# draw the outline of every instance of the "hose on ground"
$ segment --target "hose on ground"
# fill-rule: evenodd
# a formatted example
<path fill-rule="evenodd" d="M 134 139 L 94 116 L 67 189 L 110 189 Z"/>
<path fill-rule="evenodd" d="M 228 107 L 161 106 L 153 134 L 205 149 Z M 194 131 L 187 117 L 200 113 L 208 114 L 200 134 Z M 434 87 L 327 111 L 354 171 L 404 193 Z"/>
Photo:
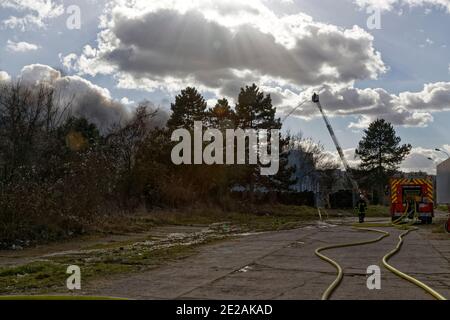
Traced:
<path fill-rule="evenodd" d="M 404 241 L 404 237 L 412 231 L 418 230 L 418 228 L 413 227 L 414 221 L 406 224 L 401 224 L 401 223 L 408 213 L 408 205 L 405 211 L 398 219 L 388 223 L 365 223 L 353 225 L 353 228 L 357 230 L 374 232 L 383 234 L 380 237 L 370 240 L 338 244 L 321 247 L 315 250 L 315 254 L 321 259 L 332 265 L 337 271 L 337 276 L 334 281 L 330 284 L 321 297 L 322 300 L 326 300 L 330 298 L 332 294 L 342 281 L 344 275 L 342 267 L 334 260 L 322 254 L 321 252 L 327 250 L 355 246 L 370 244 L 378 242 L 391 235 L 389 232 L 377 229 L 373 229 L 373 227 L 394 227 L 398 229 L 407 230 L 399 235 L 399 241 L 396 247 L 388 253 L 382 258 L 382 262 L 385 268 L 400 277 L 412 283 L 421 288 L 438 300 L 446 300 L 446 298 L 433 289 L 417 279 L 402 272 L 388 263 L 389 259 L 400 251 Z M 415 205 L 415 215 L 417 214 L 416 207 Z"/>
<path fill-rule="evenodd" d="M 321 255 L 321 251 L 332 249 L 363 245 L 368 244 L 374 243 L 380 241 L 384 238 L 389 236 L 389 233 L 381 230 L 365 228 L 360 228 L 359 230 L 371 231 L 372 232 L 381 233 L 382 235 L 376 239 L 347 243 L 327 246 L 321 247 L 315 250 L 315 253 L 318 257 L 334 266 L 337 271 L 337 276 L 330 286 L 326 289 L 321 298 L 323 300 L 328 300 L 333 292 L 340 284 L 343 278 L 343 270 L 341 266 L 337 262 L 330 258 L 322 254 Z"/>

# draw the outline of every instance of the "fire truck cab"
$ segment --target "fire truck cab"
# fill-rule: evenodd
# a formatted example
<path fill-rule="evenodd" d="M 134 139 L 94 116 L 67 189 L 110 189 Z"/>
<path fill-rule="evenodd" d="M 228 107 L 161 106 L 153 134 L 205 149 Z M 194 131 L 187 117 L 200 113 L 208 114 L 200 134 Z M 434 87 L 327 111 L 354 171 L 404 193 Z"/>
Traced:
<path fill-rule="evenodd" d="M 392 220 L 395 220 L 406 214 L 406 217 L 413 219 L 414 217 L 418 217 L 422 223 L 431 224 L 434 216 L 434 192 L 433 181 L 431 177 L 425 178 L 392 178 L 390 181 L 391 205 L 391 212 Z"/>

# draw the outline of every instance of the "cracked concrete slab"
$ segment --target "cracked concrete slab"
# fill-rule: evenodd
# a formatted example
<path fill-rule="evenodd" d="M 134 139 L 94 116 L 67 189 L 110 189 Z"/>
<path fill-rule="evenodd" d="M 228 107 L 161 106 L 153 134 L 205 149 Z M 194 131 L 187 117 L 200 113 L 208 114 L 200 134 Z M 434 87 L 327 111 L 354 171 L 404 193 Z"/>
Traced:
<path fill-rule="evenodd" d="M 253 234 L 214 244 L 200 247 L 198 254 L 156 269 L 140 273 L 99 281 L 87 288 L 85 293 L 127 297 L 141 299 L 319 299 L 323 292 L 337 275 L 334 268 L 314 255 L 314 250 L 320 246 L 344 242 L 349 242 L 372 239 L 380 236 L 376 233 L 359 231 L 342 224 L 338 226 L 330 225 L 310 226 L 293 230 Z M 377 243 L 361 246 L 330 250 L 323 252 L 328 256 L 337 260 L 344 269 L 345 276 L 341 285 L 333 295 L 331 299 L 433 299 L 430 295 L 414 285 L 398 277 L 382 267 L 381 258 L 396 246 L 401 231 L 391 228 L 385 228 L 391 232 L 391 236 Z M 428 240 L 426 232 L 412 232 L 406 238 L 401 252 L 392 258 L 390 263 L 402 271 L 413 274 L 436 289 L 445 296 L 450 297 L 450 276 L 448 240 Z M 381 280 L 382 286 L 381 290 L 369 290 L 366 285 L 367 278 L 366 271 L 367 267 L 372 264 L 379 265 L 382 271 Z"/>

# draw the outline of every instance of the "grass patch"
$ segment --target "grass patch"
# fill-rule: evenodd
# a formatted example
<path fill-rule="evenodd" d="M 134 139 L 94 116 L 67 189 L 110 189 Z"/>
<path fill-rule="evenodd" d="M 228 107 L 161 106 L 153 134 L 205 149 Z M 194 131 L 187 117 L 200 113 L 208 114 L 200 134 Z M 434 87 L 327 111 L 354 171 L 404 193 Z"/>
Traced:
<path fill-rule="evenodd" d="M 221 240 L 240 232 L 281 230 L 294 228 L 318 219 L 318 213 L 316 208 L 300 206 L 276 205 L 261 205 L 250 208 L 244 212 L 228 212 L 215 208 L 195 208 L 181 212 L 177 211 L 160 211 L 136 215 L 118 223 L 126 226 L 114 226 L 113 222 L 109 226 L 110 230 L 118 230 L 135 232 L 139 230 L 148 232 L 152 227 L 168 225 L 187 226 L 198 225 L 205 226 L 209 225 L 214 232 L 197 235 L 193 233 L 192 238 L 178 240 L 154 238 L 147 234 L 139 238 L 88 245 L 79 253 L 53 257 L 43 261 L 38 261 L 21 266 L 0 268 L 0 294 L 6 295 L 19 294 L 44 294 L 52 293 L 71 294 L 66 288 L 67 268 L 70 264 L 80 266 L 83 285 L 94 279 L 107 277 L 113 275 L 143 271 L 156 267 L 173 260 L 187 257 L 195 253 L 197 246 Z M 330 213 L 330 217 L 335 216 L 335 213 Z"/>
<path fill-rule="evenodd" d="M 448 219 L 435 219 L 433 223 L 432 232 L 434 234 L 440 234 L 444 236 L 445 238 L 445 235 L 449 237 L 447 238 L 450 239 L 450 234 L 446 232 L 445 228 L 445 224 L 447 220 Z"/>
<path fill-rule="evenodd" d="M 386 206 L 376 205 L 369 205 L 367 209 L 366 216 L 367 217 L 391 217 L 390 211 L 390 207 Z"/>
<path fill-rule="evenodd" d="M 111 241 L 104 243 L 99 243 L 91 245 L 88 245 L 82 248 L 82 250 L 90 250 L 111 249 L 119 249 L 124 247 L 129 246 L 137 242 L 155 240 L 156 238 L 155 237 L 147 236 L 147 237 L 131 239 L 130 240 L 118 241 Z"/>
<path fill-rule="evenodd" d="M 33 295 L 31 296 L 0 296 L 0 300 L 18 300 L 23 301 L 34 300 L 57 301 L 75 300 L 80 301 L 99 301 L 120 300 L 129 300 L 127 299 L 111 297 L 89 296 L 78 296 L 72 295 L 60 296 L 50 295 L 46 296 L 42 295 Z"/>
<path fill-rule="evenodd" d="M 169 225 L 208 225 L 219 223 L 210 227 L 215 231 L 213 235 L 199 236 L 184 240 L 164 243 L 164 247 L 151 247 L 146 241 L 156 240 L 149 236 L 139 239 L 128 240 L 96 244 L 82 249 L 90 251 L 53 257 L 43 261 L 38 261 L 21 266 L 0 268 L 0 294 L 44 294 L 54 292 L 68 293 L 65 282 L 68 276 L 66 272 L 68 265 L 78 265 L 81 269 L 83 284 L 93 279 L 114 275 L 147 270 L 172 260 L 184 258 L 194 254 L 196 246 L 225 238 L 234 232 L 279 230 L 297 227 L 303 222 L 317 219 L 317 212 L 316 208 L 279 205 L 258 207 L 246 212 L 226 212 L 212 208 L 193 209 L 186 212 L 170 211 L 152 213 L 133 216 L 133 222 L 139 227 L 148 231 L 150 226 Z M 135 232 L 135 225 L 131 227 Z"/>
<path fill-rule="evenodd" d="M 266 205 L 255 208 L 251 208 L 245 212 L 227 212 L 214 208 L 193 209 L 185 212 L 158 212 L 152 214 L 152 218 L 160 224 L 179 225 L 208 225 L 220 222 L 228 222 L 230 226 L 236 226 L 245 231 L 261 231 L 280 230 L 297 226 L 303 222 L 318 219 L 317 209 L 311 207 L 280 205 L 276 205 Z"/>
<path fill-rule="evenodd" d="M 388 206 L 374 205 L 368 205 L 366 213 L 366 217 L 379 217 L 390 218 L 390 209 Z M 326 217 L 327 212 L 329 216 L 330 217 L 357 217 L 358 215 L 358 210 L 356 209 L 327 209 L 323 210 L 320 211 L 322 211 L 322 215 Z"/>
<path fill-rule="evenodd" d="M 22 293 L 33 294 L 44 294 L 50 292 L 67 292 L 65 281 L 69 275 L 65 273 L 69 265 L 78 265 L 81 269 L 81 274 L 83 282 L 96 278 L 118 274 L 145 270 L 160 265 L 165 262 L 186 257 L 192 254 L 194 250 L 193 246 L 176 245 L 171 247 L 152 250 L 147 250 L 142 247 L 134 248 L 126 250 L 107 250 L 94 254 L 86 254 L 70 255 L 54 258 L 50 260 L 33 262 L 22 266 L 12 267 L 0 268 L 0 294 L 18 294 Z"/>
<path fill-rule="evenodd" d="M 51 261 L 38 261 L 22 266 L 17 267 L 1 268 L 0 271 L 0 293 L 19 292 L 28 291 L 37 288 L 47 288 L 59 286 L 60 287 L 64 286 L 65 280 L 67 276 L 65 272 L 67 267 Z"/>

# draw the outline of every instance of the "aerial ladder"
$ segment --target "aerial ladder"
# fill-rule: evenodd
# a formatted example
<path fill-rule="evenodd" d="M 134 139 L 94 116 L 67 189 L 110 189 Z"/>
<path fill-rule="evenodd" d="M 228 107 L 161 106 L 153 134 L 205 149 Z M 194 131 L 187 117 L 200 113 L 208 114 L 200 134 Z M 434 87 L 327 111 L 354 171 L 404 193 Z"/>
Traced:
<path fill-rule="evenodd" d="M 315 93 L 312 98 L 312 102 L 316 104 L 320 111 L 322 115 L 329 132 L 335 145 L 341 160 L 344 166 L 347 177 L 352 184 L 353 192 L 353 199 L 354 205 L 356 201 L 355 195 L 363 195 L 356 180 L 354 179 L 349 165 L 346 159 L 342 149 L 339 142 L 329 121 L 324 111 L 320 102 L 319 95 Z"/>

